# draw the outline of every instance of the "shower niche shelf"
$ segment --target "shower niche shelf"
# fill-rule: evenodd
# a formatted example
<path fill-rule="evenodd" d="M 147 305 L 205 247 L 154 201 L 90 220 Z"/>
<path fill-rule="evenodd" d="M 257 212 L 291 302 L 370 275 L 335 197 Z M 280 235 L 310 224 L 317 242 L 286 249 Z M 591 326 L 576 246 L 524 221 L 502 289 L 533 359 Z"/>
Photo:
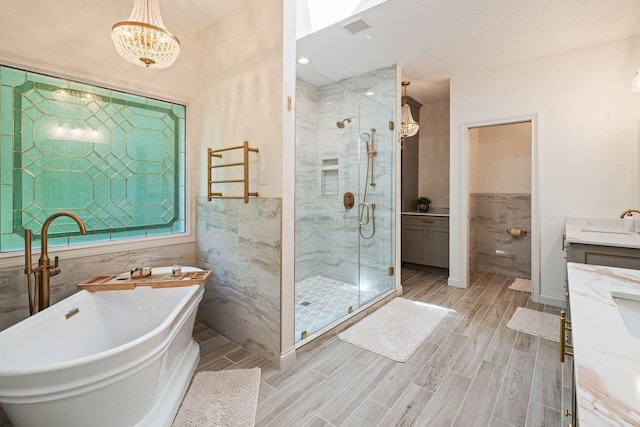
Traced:
<path fill-rule="evenodd" d="M 243 145 L 213 150 L 209 147 L 208 152 L 208 200 L 219 199 L 243 199 L 245 204 L 249 202 L 249 197 L 258 197 L 258 192 L 249 192 L 249 152 L 259 153 L 258 148 L 251 148 L 248 141 L 244 141 Z M 213 170 L 220 168 L 233 167 L 236 166 L 243 166 L 243 179 L 233 179 L 213 180 Z M 230 183 L 243 183 L 243 195 L 239 196 L 224 195 L 221 191 L 214 192 L 211 187 L 216 184 L 227 184 Z M 223 158 L 222 152 L 231 151 L 234 150 L 243 150 L 243 161 L 217 164 L 214 164 L 215 160 Z"/>
<path fill-rule="evenodd" d="M 321 175 L 320 179 L 321 183 L 321 194 L 324 196 L 331 196 L 339 194 L 339 162 L 338 158 L 327 158 L 321 160 L 320 171 Z"/>

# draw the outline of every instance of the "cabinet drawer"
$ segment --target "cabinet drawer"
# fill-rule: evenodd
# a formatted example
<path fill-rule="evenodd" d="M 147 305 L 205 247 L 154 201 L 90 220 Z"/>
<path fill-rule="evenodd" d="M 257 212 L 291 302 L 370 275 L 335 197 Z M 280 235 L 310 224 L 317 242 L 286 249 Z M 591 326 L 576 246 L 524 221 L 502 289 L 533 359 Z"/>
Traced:
<path fill-rule="evenodd" d="M 449 224 L 449 218 L 445 217 L 416 216 L 412 215 L 410 216 L 404 215 L 402 218 L 402 225 L 425 226 L 429 226 L 444 227 L 448 228 Z"/>
<path fill-rule="evenodd" d="M 574 243 L 568 244 L 568 261 L 573 262 L 631 269 L 640 269 L 640 249 L 633 248 L 615 247 L 594 245 Z"/>

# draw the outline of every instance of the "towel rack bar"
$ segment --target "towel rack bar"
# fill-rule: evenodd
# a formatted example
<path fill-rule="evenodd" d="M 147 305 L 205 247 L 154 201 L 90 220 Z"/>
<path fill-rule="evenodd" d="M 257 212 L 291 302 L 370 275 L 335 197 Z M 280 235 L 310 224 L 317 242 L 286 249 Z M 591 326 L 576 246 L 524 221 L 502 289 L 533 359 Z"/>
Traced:
<path fill-rule="evenodd" d="M 244 164 L 244 162 L 237 162 L 235 163 L 231 163 L 219 165 L 213 165 L 209 167 L 211 168 L 219 168 L 233 166 L 243 166 Z"/>
<path fill-rule="evenodd" d="M 244 147 L 244 145 L 238 145 L 240 146 L 228 147 L 229 148 L 215 149 L 217 150 L 210 149 L 210 153 L 217 153 L 232 150 L 239 149 L 243 149 Z M 255 152 L 259 152 L 259 149 L 257 148 L 247 148 L 249 152 L 250 151 Z"/>
<path fill-rule="evenodd" d="M 234 179 L 232 180 L 217 180 L 208 182 L 211 184 L 222 183 L 245 182 L 244 181 L 244 179 Z"/>
<path fill-rule="evenodd" d="M 246 197 L 242 196 L 220 196 L 212 195 L 211 198 L 226 199 L 243 199 Z M 256 193 L 250 193 L 247 195 L 257 197 L 258 195 L 257 191 Z"/>
<path fill-rule="evenodd" d="M 245 203 L 249 203 L 249 196 L 256 197 L 258 196 L 258 192 L 249 192 L 249 152 L 259 152 L 258 148 L 249 148 L 249 141 L 244 141 L 243 145 L 219 149 L 214 150 L 210 148 L 208 150 L 208 181 L 209 185 L 208 194 L 209 202 L 214 198 L 237 199 L 243 199 Z M 243 179 L 215 180 L 213 179 L 212 174 L 213 169 L 227 167 L 231 167 L 232 166 L 243 166 Z M 218 184 L 220 183 L 243 183 L 244 191 L 243 190 L 244 196 L 225 196 L 220 192 L 211 192 L 211 184 Z M 241 148 L 243 151 L 243 162 L 238 162 L 215 165 L 212 164 L 212 158 L 221 158 L 222 154 L 217 153 L 232 150 L 236 150 Z"/>

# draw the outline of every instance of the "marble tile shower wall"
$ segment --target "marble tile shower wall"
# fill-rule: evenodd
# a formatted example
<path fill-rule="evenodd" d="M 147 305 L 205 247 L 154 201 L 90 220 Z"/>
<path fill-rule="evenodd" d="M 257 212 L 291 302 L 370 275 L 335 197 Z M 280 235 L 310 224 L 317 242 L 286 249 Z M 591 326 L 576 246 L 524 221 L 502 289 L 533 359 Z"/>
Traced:
<path fill-rule="evenodd" d="M 98 275 L 113 274 L 128 271 L 135 266 L 149 266 L 154 267 L 178 264 L 189 266 L 195 266 L 195 243 L 187 243 L 171 246 L 122 252 L 69 259 L 64 257 L 64 253 L 59 253 L 61 274 L 51 278 L 51 304 L 55 303 L 77 292 L 77 284 Z M 26 278 L 23 265 L 14 267 L 0 268 L 0 331 L 29 317 L 27 286 Z M 50 249 L 50 256 L 56 255 L 55 249 Z M 34 254 L 34 264 L 39 256 Z"/>
<path fill-rule="evenodd" d="M 296 98 L 297 105 L 296 128 L 297 157 L 296 178 L 296 282 L 318 274 L 349 283 L 358 283 L 360 265 L 361 282 L 383 289 L 389 286 L 387 271 L 392 259 L 393 163 L 395 148 L 388 125 L 395 107 L 395 69 L 390 67 L 347 79 L 336 84 L 317 86 L 298 79 Z M 372 133 L 371 128 L 376 128 L 375 187 L 368 186 L 367 202 L 376 204 L 375 215 L 376 228 L 375 237 L 369 240 L 361 239 L 358 232 L 358 203 L 361 199 L 365 184 L 367 159 L 364 144 L 358 144 L 362 132 Z M 323 186 L 323 171 L 332 168 L 336 171 L 335 184 L 332 192 Z M 344 192 L 353 192 L 357 206 L 347 211 L 343 204 Z M 366 90 L 374 91 L 381 105 L 359 94 Z M 340 130 L 335 123 L 348 117 L 353 120 Z M 363 227 L 364 235 L 371 234 L 372 224 Z M 351 87 L 356 93 L 346 90 L 343 86 Z"/>
<path fill-rule="evenodd" d="M 204 197 L 197 197 L 197 233 L 196 256 L 198 266 L 213 271 L 206 285 L 204 297 L 197 312 L 200 320 L 229 339 L 274 365 L 279 366 L 280 344 L 281 199 L 272 198 L 252 198 L 247 205 L 241 200 L 215 200 L 210 202 Z"/>
<path fill-rule="evenodd" d="M 476 193 L 470 195 L 470 272 L 481 271 L 503 274 L 523 278 L 531 278 L 531 194 L 515 193 Z M 505 231 L 513 227 L 528 230 L 527 234 L 520 237 L 515 237 Z"/>

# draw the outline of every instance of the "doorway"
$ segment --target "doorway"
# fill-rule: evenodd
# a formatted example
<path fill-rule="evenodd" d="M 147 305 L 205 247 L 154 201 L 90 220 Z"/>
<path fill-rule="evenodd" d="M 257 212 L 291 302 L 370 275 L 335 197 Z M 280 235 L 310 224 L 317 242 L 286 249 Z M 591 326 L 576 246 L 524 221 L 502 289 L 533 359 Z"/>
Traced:
<path fill-rule="evenodd" d="M 479 273 L 493 273 L 517 278 L 522 283 L 528 282 L 533 298 L 537 300 L 538 286 L 538 267 L 536 254 L 537 241 L 537 209 L 535 185 L 535 145 L 533 135 L 533 119 L 517 121 L 467 126 L 467 187 L 466 191 L 467 205 L 467 247 L 468 287 Z"/>

